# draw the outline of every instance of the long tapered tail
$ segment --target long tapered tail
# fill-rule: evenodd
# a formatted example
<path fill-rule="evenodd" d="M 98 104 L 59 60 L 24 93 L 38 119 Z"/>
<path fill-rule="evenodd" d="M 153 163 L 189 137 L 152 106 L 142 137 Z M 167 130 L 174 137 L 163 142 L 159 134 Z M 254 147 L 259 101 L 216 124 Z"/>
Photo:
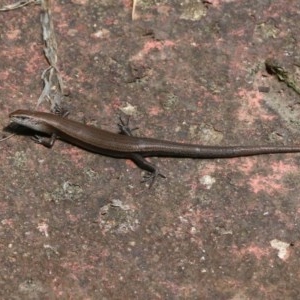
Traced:
<path fill-rule="evenodd" d="M 180 157 L 203 158 L 227 158 L 258 155 L 277 153 L 295 153 L 300 152 L 300 146 L 205 146 L 193 144 L 184 144 L 175 142 L 165 141 L 161 141 L 149 139 L 143 139 L 142 147 L 138 151 L 144 156 L 163 156 Z"/>

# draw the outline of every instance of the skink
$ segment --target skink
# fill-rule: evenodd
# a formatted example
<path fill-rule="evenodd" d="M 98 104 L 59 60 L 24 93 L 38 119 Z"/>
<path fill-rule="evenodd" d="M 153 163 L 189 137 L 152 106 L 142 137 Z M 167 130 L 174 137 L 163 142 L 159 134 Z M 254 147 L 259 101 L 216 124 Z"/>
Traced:
<path fill-rule="evenodd" d="M 114 157 L 127 158 L 131 159 L 140 167 L 152 173 L 153 177 L 160 175 L 156 167 L 143 158 L 153 156 L 178 157 L 199 158 L 205 159 L 218 158 L 228 158 L 263 154 L 280 153 L 287 153 L 300 152 L 300 146 L 206 146 L 194 144 L 188 144 L 150 138 L 136 137 L 131 135 L 130 131 L 126 128 L 123 129 L 123 134 L 114 133 L 83 124 L 60 116 L 49 113 L 25 110 L 19 110 L 12 112 L 9 116 L 11 121 L 34 130 L 52 136 L 48 142 L 41 138 L 37 138 L 36 141 L 50 147 L 52 147 L 57 137 L 70 143 L 90 151 Z"/>

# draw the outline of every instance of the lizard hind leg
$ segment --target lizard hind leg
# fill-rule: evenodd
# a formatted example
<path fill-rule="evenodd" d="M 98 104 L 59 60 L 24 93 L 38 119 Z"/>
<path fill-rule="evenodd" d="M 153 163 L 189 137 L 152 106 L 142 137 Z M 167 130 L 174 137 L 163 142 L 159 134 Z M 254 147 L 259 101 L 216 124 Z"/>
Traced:
<path fill-rule="evenodd" d="M 150 182 L 149 187 L 150 188 L 152 187 L 158 176 L 159 177 L 165 178 L 167 177 L 160 173 L 157 167 L 146 160 L 141 154 L 137 153 L 132 153 L 130 159 L 138 166 L 142 169 L 147 171 L 148 172 L 143 178 L 141 182 L 145 183 L 146 182 Z"/>
<path fill-rule="evenodd" d="M 167 177 L 160 173 L 156 167 L 145 159 L 141 154 L 137 153 L 132 153 L 130 159 L 138 166 L 142 169 L 147 171 L 148 172 L 143 178 L 141 182 L 145 183 L 146 182 L 150 182 L 149 187 L 150 188 L 152 187 L 158 177 L 166 178 Z M 129 136 L 133 136 L 132 132 L 138 129 L 138 127 L 131 129 L 129 126 L 129 116 L 125 122 L 120 116 L 120 122 L 118 125 L 121 134 Z"/>

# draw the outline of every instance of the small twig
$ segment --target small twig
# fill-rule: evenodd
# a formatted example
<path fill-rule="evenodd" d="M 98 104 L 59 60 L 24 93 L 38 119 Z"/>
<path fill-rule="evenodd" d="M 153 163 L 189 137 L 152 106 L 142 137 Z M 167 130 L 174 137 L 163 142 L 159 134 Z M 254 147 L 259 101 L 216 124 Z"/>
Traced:
<path fill-rule="evenodd" d="M 51 111 L 53 111 L 55 107 L 61 107 L 61 101 L 64 96 L 64 90 L 63 81 L 60 74 L 57 64 L 58 59 L 57 56 L 57 45 L 51 13 L 50 0 L 42 0 L 41 4 L 42 6 L 41 21 L 43 32 L 43 39 L 45 44 L 44 51 L 45 56 L 49 64 L 49 68 L 45 69 L 41 77 L 44 82 L 44 88 L 38 100 L 36 107 L 38 107 L 42 102 L 46 100 L 50 101 L 51 105 Z"/>
<path fill-rule="evenodd" d="M 17 134 L 13 133 L 11 134 L 6 137 L 0 139 L 0 142 L 2 142 L 6 140 L 11 138 L 12 137 L 16 135 Z"/>
<path fill-rule="evenodd" d="M 132 15 L 132 20 L 136 20 L 137 18 L 136 12 L 136 8 L 137 0 L 133 0 Z"/>
<path fill-rule="evenodd" d="M 2 6 L 4 7 L 0 8 L 0 11 L 7 11 L 17 9 L 21 7 L 23 7 L 32 3 L 35 4 L 40 4 L 41 2 L 41 0 L 21 0 L 13 4 Z"/>

